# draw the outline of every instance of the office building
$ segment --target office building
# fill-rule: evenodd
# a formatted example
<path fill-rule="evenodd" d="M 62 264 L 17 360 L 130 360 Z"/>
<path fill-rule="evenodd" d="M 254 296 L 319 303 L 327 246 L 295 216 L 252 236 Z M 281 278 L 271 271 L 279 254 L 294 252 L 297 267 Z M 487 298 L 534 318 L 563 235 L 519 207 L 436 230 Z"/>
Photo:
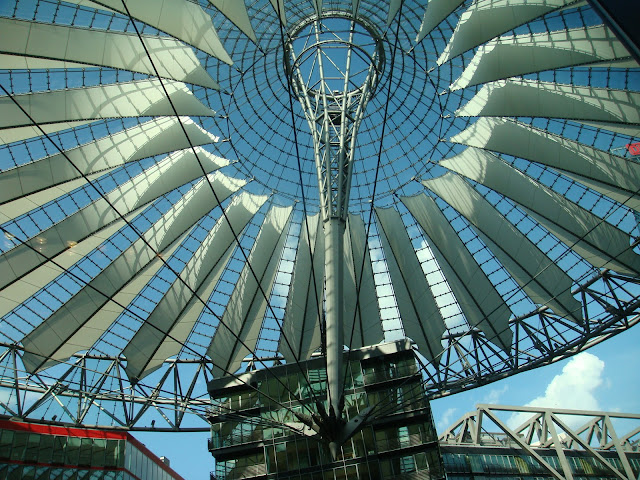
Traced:
<path fill-rule="evenodd" d="M 424 391 L 416 357 L 408 341 L 400 341 L 353 351 L 348 354 L 344 408 L 347 424 L 352 426 L 347 440 L 341 440 L 337 455 L 333 455 L 327 440 L 332 434 L 324 430 L 331 425 L 321 417 L 329 415 L 317 406 L 327 403 L 327 381 L 323 358 L 318 356 L 298 365 L 282 365 L 212 381 L 208 387 L 214 403 L 209 420 L 212 424 L 211 451 L 216 460 L 215 479 L 220 480 L 233 480 L 242 478 L 335 480 L 340 479 L 426 479 L 439 480 L 444 478 L 435 429 Z M 378 405 L 375 413 L 368 410 L 371 405 Z"/>
<path fill-rule="evenodd" d="M 0 479 L 9 480 L 185 480 L 171 469 L 167 459 L 158 457 L 126 431 L 95 429 L 81 427 L 18 421 L 4 418 L 0 420 Z"/>

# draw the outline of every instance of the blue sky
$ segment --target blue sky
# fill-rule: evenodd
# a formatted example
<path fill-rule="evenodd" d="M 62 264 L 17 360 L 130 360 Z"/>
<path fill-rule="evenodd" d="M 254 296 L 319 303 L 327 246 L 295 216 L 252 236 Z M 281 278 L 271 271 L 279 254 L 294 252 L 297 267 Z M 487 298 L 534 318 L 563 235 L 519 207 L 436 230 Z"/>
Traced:
<path fill-rule="evenodd" d="M 550 406 L 560 408 L 598 410 L 640 414 L 640 327 L 636 327 L 567 360 L 528 372 L 467 392 L 436 400 L 431 404 L 437 428 L 440 433 L 464 414 L 475 409 L 477 403 L 486 403 L 520 406 L 534 402 L 536 406 Z M 156 455 L 169 457 L 173 468 L 186 479 L 208 479 L 209 472 L 213 469 L 213 461 L 207 450 L 208 433 L 193 433 L 143 434 L 137 433 L 133 435 L 148 446 Z"/>
<path fill-rule="evenodd" d="M 640 328 L 636 327 L 569 359 L 506 379 L 471 391 L 434 401 L 431 404 L 437 428 L 440 433 L 464 414 L 475 409 L 475 404 L 484 403 L 519 406 L 528 405 L 572 409 L 595 410 L 629 413 L 640 413 L 640 371 L 637 366 L 640 356 Z"/>

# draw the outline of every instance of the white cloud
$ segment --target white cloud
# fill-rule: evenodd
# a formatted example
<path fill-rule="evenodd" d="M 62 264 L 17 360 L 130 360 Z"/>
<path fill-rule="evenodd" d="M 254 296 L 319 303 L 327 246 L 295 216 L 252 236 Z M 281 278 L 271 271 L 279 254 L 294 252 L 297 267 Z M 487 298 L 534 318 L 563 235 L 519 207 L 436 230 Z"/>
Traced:
<path fill-rule="evenodd" d="M 593 354 L 583 352 L 572 358 L 563 368 L 561 373 L 553 378 L 546 387 L 544 395 L 535 398 L 525 405 L 535 407 L 548 407 L 562 409 L 591 410 L 602 410 L 596 396 L 596 392 L 604 383 L 603 374 L 605 363 Z M 516 427 L 529 418 L 530 414 L 513 414 L 508 422 L 509 426 Z M 576 418 L 577 423 L 581 422 Z"/>
<path fill-rule="evenodd" d="M 454 419 L 455 412 L 459 409 L 452 407 L 445 410 L 442 414 L 440 418 L 437 423 L 437 431 L 442 432 L 449 427 L 450 427 Z"/>
<path fill-rule="evenodd" d="M 564 367 L 561 374 L 554 377 L 546 388 L 544 396 L 538 397 L 531 401 L 527 406 L 538 406 L 575 409 L 596 410 L 601 409 L 594 393 L 603 383 L 602 374 L 605 366 L 604 362 L 594 355 L 589 353 L 581 353 L 572 358 Z"/>
<path fill-rule="evenodd" d="M 502 388 L 493 388 L 483 397 L 479 403 L 486 404 L 500 404 L 500 399 L 504 393 L 508 390 L 508 385 L 503 383 Z"/>

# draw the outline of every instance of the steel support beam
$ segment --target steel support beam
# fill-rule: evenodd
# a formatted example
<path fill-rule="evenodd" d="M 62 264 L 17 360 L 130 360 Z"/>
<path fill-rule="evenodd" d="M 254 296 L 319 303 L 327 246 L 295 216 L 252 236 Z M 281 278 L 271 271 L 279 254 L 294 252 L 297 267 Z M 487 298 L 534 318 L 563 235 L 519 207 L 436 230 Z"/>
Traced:
<path fill-rule="evenodd" d="M 326 310 L 325 314 L 326 322 L 326 350 L 328 391 L 330 403 L 330 408 L 336 416 L 341 416 L 341 410 L 343 377 L 342 356 L 344 343 L 343 332 L 343 258 L 342 254 L 345 223 L 342 219 L 333 217 L 324 223 L 325 235 L 325 268 Z"/>
<path fill-rule="evenodd" d="M 355 30 L 360 27 L 352 20 L 348 32 L 339 31 L 327 36 L 331 28 L 323 23 L 322 18 L 316 18 L 294 31 L 286 49 L 285 60 L 292 85 L 304 112 L 312 134 L 325 242 L 325 324 L 329 411 L 330 416 L 340 419 L 342 414 L 343 369 L 342 360 L 344 345 L 343 330 L 343 283 L 344 233 L 349 207 L 349 195 L 357 132 L 367 104 L 372 95 L 381 71 L 383 54 L 379 45 L 371 55 L 354 42 Z M 305 47 L 301 50 L 295 49 L 295 36 L 304 30 L 308 32 L 305 37 Z M 337 50 L 344 54 L 344 64 L 333 57 Z M 368 58 L 369 63 L 363 70 L 363 58 Z M 362 81 L 361 85 L 353 84 Z"/>
<path fill-rule="evenodd" d="M 635 1 L 621 0 L 588 0 L 588 2 L 600 16 L 606 25 L 610 28 L 636 61 L 640 64 L 640 30 L 638 27 L 638 19 L 640 19 L 640 3 Z"/>

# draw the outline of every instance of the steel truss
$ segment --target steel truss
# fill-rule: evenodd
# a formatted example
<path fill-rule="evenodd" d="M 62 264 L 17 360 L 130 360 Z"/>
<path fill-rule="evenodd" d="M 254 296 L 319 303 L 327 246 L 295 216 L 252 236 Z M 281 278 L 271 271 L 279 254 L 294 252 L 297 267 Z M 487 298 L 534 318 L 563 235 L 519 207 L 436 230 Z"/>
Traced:
<path fill-rule="evenodd" d="M 21 361 L 22 347 L 14 344 L 0 344 L 0 414 L 20 418 L 144 431 L 207 431 L 205 411 L 211 404 L 205 385 L 212 378 L 210 361 L 188 360 L 169 360 L 156 372 L 140 383 L 131 384 L 125 374 L 125 358 L 88 355 L 76 355 L 63 364 L 33 375 L 26 373 Z M 640 279 L 605 271 L 573 292 L 582 299 L 585 320 L 581 325 L 559 317 L 546 310 L 538 310 L 526 316 L 510 320 L 514 341 L 509 356 L 485 339 L 479 330 L 447 335 L 443 340 L 445 349 L 438 365 L 424 365 L 425 385 L 429 398 L 437 398 L 492 382 L 513 374 L 562 360 L 630 328 L 640 321 Z"/>
<path fill-rule="evenodd" d="M 622 480 L 636 479 L 630 464 L 627 452 L 637 452 L 640 444 L 640 414 L 631 414 L 531 407 L 517 407 L 479 404 L 476 411 L 465 414 L 442 434 L 439 439 L 441 445 L 448 445 L 482 447 L 513 447 L 521 449 L 523 453 L 532 457 L 550 474 L 559 480 L 572 479 L 573 475 L 565 454 L 566 450 L 577 450 L 584 451 L 599 462 L 613 475 Z M 499 415 L 506 413 L 513 415 L 522 414 L 529 417 L 516 428 L 510 428 Z M 542 449 L 554 449 L 560 466 L 559 470 L 548 463 L 538 452 Z M 615 452 L 622 469 L 611 461 L 611 457 L 605 458 L 602 452 Z M 618 423 L 618 430 L 614 425 L 614 420 L 625 420 Z M 581 425 L 577 428 L 571 427 L 577 422 Z"/>
<path fill-rule="evenodd" d="M 544 307 L 525 315 L 510 320 L 510 327 L 513 332 L 513 345 L 509 356 L 493 344 L 487 341 L 483 333 L 477 329 L 444 337 L 445 347 L 439 365 L 425 365 L 425 384 L 430 398 L 438 398 L 499 380 L 515 373 L 529 370 L 567 358 L 595 345 L 631 327 L 640 321 L 640 298 L 637 291 L 640 279 L 621 275 L 605 270 L 574 290 L 573 294 L 581 299 L 584 323 L 577 323 L 557 315 Z"/>
<path fill-rule="evenodd" d="M 316 18 L 293 28 L 285 47 L 286 51 L 287 73 L 306 118 L 312 135 L 323 219 L 338 218 L 345 222 L 348 215 L 351 174 L 356 149 L 355 144 L 359 126 L 363 119 L 367 105 L 383 72 L 385 57 L 381 41 L 373 26 L 351 21 L 349 30 L 333 32 L 325 23 L 341 16 L 347 21 L 343 12 L 326 12 L 324 17 Z M 360 31 L 357 36 L 370 35 L 371 53 L 354 40 L 357 27 Z M 337 50 L 345 55 L 344 64 L 335 61 L 331 53 Z M 296 48 L 296 42 L 303 43 L 303 48 Z M 308 33 L 302 34 L 308 28 Z"/>

